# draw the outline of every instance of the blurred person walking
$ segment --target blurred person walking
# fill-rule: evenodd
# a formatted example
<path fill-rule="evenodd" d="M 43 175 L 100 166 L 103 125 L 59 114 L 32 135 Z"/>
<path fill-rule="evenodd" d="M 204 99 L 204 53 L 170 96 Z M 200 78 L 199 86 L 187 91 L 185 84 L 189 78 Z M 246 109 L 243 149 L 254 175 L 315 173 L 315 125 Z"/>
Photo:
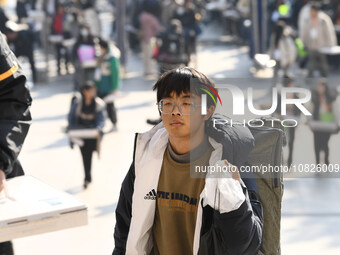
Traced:
<path fill-rule="evenodd" d="M 22 26 L 9 19 L 2 7 L 0 7 L 0 31 L 6 35 L 8 40 L 9 45 L 13 46 L 16 57 L 23 56 L 28 58 L 30 64 L 33 82 L 37 82 L 37 74 L 35 64 L 34 54 L 33 52 L 34 34 L 32 30 L 26 24 Z"/>
<path fill-rule="evenodd" d="M 64 59 L 64 63 L 66 72 L 69 73 L 68 65 L 69 61 L 69 53 L 67 48 L 63 45 L 62 41 L 65 39 L 69 39 L 72 37 L 71 30 L 70 21 L 72 20 L 69 20 L 71 16 L 68 15 L 65 11 L 65 7 L 63 4 L 59 4 L 58 6 L 56 15 L 54 17 L 52 27 L 52 34 L 62 36 L 61 41 L 56 43 L 55 45 L 57 57 L 57 71 L 59 76 L 61 73 L 61 60 L 62 56 Z"/>
<path fill-rule="evenodd" d="M 120 67 L 120 52 L 118 48 L 113 45 L 110 45 L 108 41 L 101 39 L 100 38 L 99 43 L 101 54 L 98 67 L 95 72 L 95 79 L 98 91 L 98 96 L 103 99 L 106 103 L 107 110 L 108 116 L 111 121 L 113 125 L 112 130 L 116 130 L 117 120 L 117 115 L 115 106 L 113 100 L 108 100 L 108 96 L 112 97 L 119 90 L 121 86 Z"/>
<path fill-rule="evenodd" d="M 319 51 L 324 47 L 329 47 L 337 45 L 337 41 L 334 26 L 330 17 L 326 14 L 320 10 L 320 3 L 313 2 L 310 6 L 310 15 L 309 19 L 303 19 L 307 22 L 302 27 L 300 32 L 302 41 L 308 53 L 308 77 L 313 77 L 314 70 L 317 68 L 320 72 L 322 77 L 327 77 L 327 73 L 328 69 L 326 56 Z"/>
<path fill-rule="evenodd" d="M 95 0 L 78 0 L 78 5 L 82 11 L 82 15 L 84 20 L 84 22 L 88 24 L 92 35 L 96 37 L 100 37 L 101 35 L 101 25 L 98 13 L 95 8 Z"/>
<path fill-rule="evenodd" d="M 300 117 L 301 112 L 300 111 L 294 104 L 290 104 L 286 106 L 286 115 L 284 116 L 281 115 L 281 93 L 278 94 L 277 108 L 275 112 L 275 116 L 276 114 L 279 119 L 293 119 L 297 121 Z M 291 166 L 293 159 L 293 153 L 296 127 L 291 126 L 286 128 L 287 133 L 288 137 L 288 153 L 287 166 Z M 286 88 L 290 88 L 295 86 L 294 81 L 295 83 L 295 80 L 289 76 L 285 76 L 284 78 L 283 76 L 283 87 Z M 295 93 L 287 93 L 286 96 L 287 99 L 298 99 L 298 95 Z"/>
<path fill-rule="evenodd" d="M 197 22 L 195 14 L 195 7 L 193 3 L 189 0 L 185 0 L 184 4 L 183 6 L 179 6 L 176 10 L 176 12 L 173 18 L 181 21 L 183 28 L 184 32 L 185 46 L 186 44 L 185 50 L 190 62 L 191 58 L 191 55 L 196 53 L 196 42 L 197 36 L 199 32 L 199 28 Z"/>
<path fill-rule="evenodd" d="M 94 72 L 97 65 L 96 52 L 96 45 L 95 38 L 93 37 L 87 24 L 81 24 L 80 27 L 78 37 L 76 42 L 73 48 L 72 54 L 76 71 L 75 74 L 75 91 L 79 91 L 81 85 L 84 84 L 87 80 L 94 81 Z"/>
<path fill-rule="evenodd" d="M 159 18 L 161 11 L 160 5 L 157 0 L 144 0 L 143 4 L 142 11 L 139 18 L 140 19 L 141 37 L 141 42 L 143 57 L 143 62 L 144 76 L 147 76 L 153 73 L 152 66 L 152 57 L 151 38 L 155 37 L 158 33 L 164 29 L 160 23 Z"/>
<path fill-rule="evenodd" d="M 18 61 L 6 42 L 4 36 L 0 33 L 0 57 L 1 61 L 0 68 L 0 193 L 4 190 L 6 196 L 8 196 L 8 192 L 6 184 L 6 179 L 16 177 L 24 174 L 23 170 L 19 161 L 18 162 L 18 157 L 27 134 L 31 123 L 30 107 L 32 101 L 25 77 L 21 68 L 18 64 Z M 0 243 L 0 255 L 13 255 L 14 253 L 11 242 Z"/>
<path fill-rule="evenodd" d="M 78 129 L 96 129 L 100 132 L 97 138 L 89 138 L 81 139 L 83 143 L 80 147 L 80 149 L 83 161 L 85 178 L 84 179 L 84 189 L 88 188 L 88 184 L 92 182 L 91 170 L 92 166 L 92 158 L 93 152 L 97 150 L 99 154 L 99 149 L 98 145 L 102 136 L 102 130 L 104 126 L 105 122 L 105 103 L 101 99 L 96 96 L 96 88 L 94 83 L 89 81 L 84 85 L 82 86 L 80 94 L 77 95 L 72 105 L 68 118 L 69 125 L 67 130 Z M 71 139 L 71 148 L 73 148 L 73 143 Z"/>
<path fill-rule="evenodd" d="M 179 20 L 174 19 L 170 21 L 170 24 L 167 30 L 157 35 L 157 46 L 156 51 L 153 56 L 158 62 L 160 75 L 167 71 L 175 68 L 181 65 L 188 66 L 188 56 L 185 51 L 185 44 L 183 30 L 181 23 Z"/>
<path fill-rule="evenodd" d="M 278 81 L 279 71 L 282 70 L 283 72 L 283 77 L 287 77 L 291 75 L 289 71 L 294 64 L 296 60 L 297 56 L 297 48 L 292 37 L 291 37 L 284 21 L 279 21 L 276 25 L 274 32 L 271 39 L 270 48 L 270 55 L 272 60 L 273 58 L 276 62 L 274 69 L 274 80 L 273 85 L 276 86 Z"/>
<path fill-rule="evenodd" d="M 335 122 L 335 116 L 333 110 L 333 103 L 337 97 L 332 93 L 324 79 L 320 79 L 316 89 L 312 92 L 313 113 L 312 115 L 314 120 L 328 123 Z M 314 146 L 316 161 L 317 164 L 320 164 L 320 152 L 324 151 L 325 155 L 324 156 L 324 163 L 329 166 L 329 145 L 328 145 L 331 134 L 331 132 L 313 130 L 314 140 Z"/>

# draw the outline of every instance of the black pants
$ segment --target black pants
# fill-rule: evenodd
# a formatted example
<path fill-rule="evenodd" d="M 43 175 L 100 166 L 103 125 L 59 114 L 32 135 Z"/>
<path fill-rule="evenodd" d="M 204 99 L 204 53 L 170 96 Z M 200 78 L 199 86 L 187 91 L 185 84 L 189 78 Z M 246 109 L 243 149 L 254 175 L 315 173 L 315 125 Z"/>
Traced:
<path fill-rule="evenodd" d="M 324 162 L 327 166 L 329 163 L 329 147 L 328 145 L 331 133 L 318 132 L 314 132 L 314 147 L 316 159 L 316 163 L 319 164 L 320 164 L 320 152 L 323 151 L 324 151 L 325 155 L 325 162 Z"/>
<path fill-rule="evenodd" d="M 291 127 L 289 128 L 288 129 L 288 146 L 289 150 L 288 161 L 288 165 L 289 167 L 292 163 L 293 148 L 295 137 L 295 127 Z"/>
<path fill-rule="evenodd" d="M 32 78 L 34 82 L 37 82 L 37 76 L 35 63 L 34 54 L 34 44 L 33 46 L 34 38 L 34 32 L 33 32 L 29 30 L 23 30 L 25 31 L 20 31 L 17 38 L 13 41 L 15 49 L 15 53 L 17 57 L 22 56 L 24 56 L 28 58 L 30 65 L 32 74 Z"/>
<path fill-rule="evenodd" d="M 7 242 L 0 243 L 0 255 L 14 255 L 14 253 L 12 245 L 13 244 L 9 241 Z"/>
<path fill-rule="evenodd" d="M 97 140 L 95 139 L 85 139 L 84 141 L 84 145 L 81 147 L 80 148 L 82 156 L 84 168 L 85 177 L 85 181 L 91 182 L 92 180 L 91 175 L 92 157 L 93 153 L 96 149 L 97 145 Z"/>
<path fill-rule="evenodd" d="M 113 125 L 116 125 L 117 121 L 117 114 L 115 106 L 113 101 L 112 103 L 107 103 L 106 106 L 108 116 L 111 121 Z M 105 98 L 108 94 L 99 94 L 99 96 L 101 99 Z"/>
<path fill-rule="evenodd" d="M 326 55 L 323 54 L 317 51 L 308 51 L 308 77 L 313 77 L 313 74 L 315 69 L 319 70 L 322 77 L 327 77 L 327 72 L 328 68 L 327 59 Z"/>
<path fill-rule="evenodd" d="M 58 74 L 60 74 L 61 66 L 61 58 L 64 57 L 65 69 L 68 71 L 69 56 L 67 48 L 65 47 L 60 43 L 59 43 L 54 47 L 56 47 L 57 61 Z"/>
<path fill-rule="evenodd" d="M 115 106 L 113 102 L 112 103 L 108 103 L 107 106 L 107 112 L 108 116 L 111 121 L 113 125 L 116 125 L 117 121 L 117 115 Z"/>

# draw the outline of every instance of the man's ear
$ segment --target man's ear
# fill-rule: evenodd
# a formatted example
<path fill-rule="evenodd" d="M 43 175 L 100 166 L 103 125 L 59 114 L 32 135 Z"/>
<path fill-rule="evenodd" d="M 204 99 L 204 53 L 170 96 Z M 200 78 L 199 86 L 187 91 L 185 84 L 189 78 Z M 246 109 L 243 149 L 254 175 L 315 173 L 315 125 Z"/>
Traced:
<path fill-rule="evenodd" d="M 209 119 L 213 114 L 215 110 L 215 106 L 212 105 L 207 108 L 207 113 L 204 117 L 204 119 L 205 121 Z"/>

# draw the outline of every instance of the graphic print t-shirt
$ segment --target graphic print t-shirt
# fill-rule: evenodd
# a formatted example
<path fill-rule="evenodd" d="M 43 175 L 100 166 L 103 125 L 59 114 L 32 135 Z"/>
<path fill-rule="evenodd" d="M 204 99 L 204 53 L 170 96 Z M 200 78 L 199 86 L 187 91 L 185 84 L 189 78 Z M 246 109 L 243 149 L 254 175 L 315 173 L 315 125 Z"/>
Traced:
<path fill-rule="evenodd" d="M 95 126 L 96 122 L 95 118 L 96 110 L 96 105 L 95 100 L 93 100 L 90 105 L 86 105 L 84 101 L 83 101 L 81 110 L 79 118 L 79 124 L 84 127 L 90 128 Z"/>
<path fill-rule="evenodd" d="M 151 255 L 184 255 L 193 254 L 193 244 L 197 213 L 197 209 L 199 205 L 199 197 L 205 185 L 205 178 L 190 178 L 190 163 L 180 163 L 174 160 L 171 155 L 169 145 L 165 152 L 160 176 L 158 186 L 156 212 L 152 232 L 154 246 Z M 201 156 L 191 164 L 195 166 L 208 166 L 210 156 L 213 149 L 209 144 Z"/>

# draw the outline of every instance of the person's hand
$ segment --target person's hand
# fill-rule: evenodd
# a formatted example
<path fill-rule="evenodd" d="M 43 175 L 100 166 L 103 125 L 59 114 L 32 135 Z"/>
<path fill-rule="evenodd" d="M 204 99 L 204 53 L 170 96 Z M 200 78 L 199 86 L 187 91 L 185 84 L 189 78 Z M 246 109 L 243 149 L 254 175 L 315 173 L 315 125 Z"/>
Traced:
<path fill-rule="evenodd" d="M 6 177 L 4 171 L 0 169 L 0 191 L 1 193 L 3 189 L 6 189 Z M 6 193 L 6 190 L 5 191 Z"/>
<path fill-rule="evenodd" d="M 6 42 L 8 43 L 8 39 L 6 35 L 4 34 L 2 34 L 3 37 Z"/>
<path fill-rule="evenodd" d="M 239 208 L 245 200 L 245 196 L 242 189 L 240 182 L 241 179 L 237 167 L 232 165 L 226 160 L 222 161 L 218 161 L 212 169 L 214 169 L 214 172 L 210 172 L 207 174 L 205 187 L 203 193 L 204 194 L 203 201 L 203 206 L 209 205 L 210 206 L 221 213 L 225 213 L 233 211 Z M 221 170 L 220 173 L 216 171 Z"/>

